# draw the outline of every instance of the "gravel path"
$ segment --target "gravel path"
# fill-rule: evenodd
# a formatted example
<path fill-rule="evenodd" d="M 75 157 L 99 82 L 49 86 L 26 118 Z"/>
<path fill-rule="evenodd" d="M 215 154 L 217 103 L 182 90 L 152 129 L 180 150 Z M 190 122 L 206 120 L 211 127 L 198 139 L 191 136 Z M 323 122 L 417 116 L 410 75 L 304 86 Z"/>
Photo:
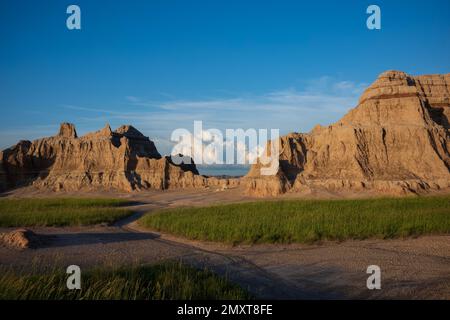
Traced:
<path fill-rule="evenodd" d="M 224 245 L 191 241 L 140 229 L 135 222 L 145 212 L 160 208 L 182 205 L 205 204 L 204 196 L 197 193 L 191 195 L 184 193 L 179 197 L 158 193 L 142 196 L 132 208 L 137 213 L 111 226 L 76 227 L 64 228 L 32 228 L 36 233 L 48 236 L 49 242 L 45 247 L 21 251 L 0 247 L 0 264 L 26 268 L 32 265 L 53 265 L 63 267 L 72 264 L 80 265 L 81 270 L 99 265 L 114 266 L 122 264 L 140 264 L 153 263 L 170 259 L 179 260 L 201 268 L 206 267 L 247 288 L 259 298 L 290 299 L 346 299 L 350 298 L 439 299 L 450 299 L 450 235 L 426 236 L 415 239 L 346 241 L 341 243 L 325 243 L 318 245 L 265 245 L 232 247 Z M 367 276 L 366 271 L 368 265 L 377 265 L 381 267 L 382 290 L 367 290 L 366 285 Z M 222 201 L 232 200 L 218 197 Z"/>

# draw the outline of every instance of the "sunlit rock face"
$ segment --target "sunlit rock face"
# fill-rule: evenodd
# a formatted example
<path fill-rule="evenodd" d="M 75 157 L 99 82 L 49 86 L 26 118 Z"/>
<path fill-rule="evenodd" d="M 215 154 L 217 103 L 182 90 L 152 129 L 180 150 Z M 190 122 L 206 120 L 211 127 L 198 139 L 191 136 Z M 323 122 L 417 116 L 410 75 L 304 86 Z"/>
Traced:
<path fill-rule="evenodd" d="M 29 184 L 39 188 L 54 190 L 117 189 L 123 191 L 150 189 L 225 187 L 244 186 L 248 194 L 255 196 L 274 196 L 289 192 L 300 192 L 322 188 L 330 191 L 351 190 L 373 190 L 380 193 L 397 194 L 450 188 L 449 122 L 450 118 L 450 74 L 440 75 L 411 76 L 399 71 L 388 71 L 381 74 L 378 78 L 362 95 L 357 106 L 346 114 L 341 120 L 327 127 L 317 126 L 308 134 L 292 133 L 279 138 L 279 167 L 277 173 L 268 177 L 261 174 L 262 165 L 258 163 L 252 166 L 248 174 L 242 179 L 226 179 L 210 178 L 199 175 L 194 163 L 177 165 L 168 157 L 162 157 L 151 140 L 132 126 L 126 125 L 112 131 L 109 125 L 98 131 L 79 137 L 74 126 L 64 122 L 56 136 L 30 141 L 22 141 L 0 153 L 0 187 L 2 191 Z"/>
<path fill-rule="evenodd" d="M 44 188 L 56 191 L 60 190 L 73 191 L 87 189 L 115 189 L 125 191 L 145 189 L 160 189 L 194 187 L 205 187 L 209 185 L 216 185 L 237 183 L 229 180 L 208 179 L 199 175 L 194 163 L 177 165 L 172 162 L 170 157 L 161 157 L 152 141 L 132 126 L 122 126 L 113 132 L 108 125 L 101 130 L 78 137 L 74 125 L 67 123 L 62 123 L 58 135 L 33 141 L 21 141 L 16 145 L 3 151 L 0 155 L 2 162 L 0 168 L 0 187 L 4 190 L 20 186 L 31 184 L 38 188 Z"/>
<path fill-rule="evenodd" d="M 287 192 L 295 192 L 316 187 L 320 187 L 330 190 L 355 189 L 373 189 L 385 193 L 394 194 L 446 188 L 450 187 L 450 141 L 449 137 L 450 103 L 449 93 L 450 75 L 427 75 L 414 77 L 399 71 L 388 71 L 381 74 L 378 78 L 362 95 L 357 106 L 336 123 L 326 127 L 317 126 L 308 134 L 292 133 L 279 139 L 280 145 L 280 162 L 279 171 L 276 176 L 264 177 L 259 174 L 261 165 L 257 164 L 252 167 L 246 179 L 247 192 L 259 196 L 272 195 Z"/>

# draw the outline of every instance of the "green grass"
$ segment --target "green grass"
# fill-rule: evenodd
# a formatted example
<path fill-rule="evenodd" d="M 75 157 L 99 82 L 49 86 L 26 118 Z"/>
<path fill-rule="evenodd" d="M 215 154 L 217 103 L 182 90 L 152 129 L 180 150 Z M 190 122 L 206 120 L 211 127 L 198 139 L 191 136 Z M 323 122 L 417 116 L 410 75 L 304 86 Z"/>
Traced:
<path fill-rule="evenodd" d="M 442 197 L 387 198 L 354 200 L 307 200 L 265 201 L 207 207 L 168 209 L 145 215 L 138 221 L 142 226 L 161 231 L 193 239 L 231 243 L 307 243 L 325 240 L 334 240 L 407 237 L 428 234 L 446 234 L 450 232 L 450 196 Z"/>
<path fill-rule="evenodd" d="M 48 198 L 46 199 L 0 199 L 0 227 L 17 227 L 40 226 L 60 226 L 89 225 L 101 223 L 111 223 L 119 219 L 130 215 L 131 211 L 122 207 L 126 202 L 122 200 L 116 199 L 58 198 Z"/>
<path fill-rule="evenodd" d="M 37 300 L 68 300 L 77 299 L 88 300 L 123 299 L 128 300 L 133 299 L 146 300 L 155 299 L 159 300 L 186 299 L 247 299 L 251 297 L 245 290 L 206 270 L 199 270 L 177 263 L 167 263 L 153 266 L 130 267 L 115 269 L 95 269 L 81 273 L 81 290 L 67 290 L 66 283 L 68 275 L 63 270 L 57 269 L 44 273 L 28 272 L 18 272 L 4 267 L 0 269 L 0 300 L 32 299 Z"/>

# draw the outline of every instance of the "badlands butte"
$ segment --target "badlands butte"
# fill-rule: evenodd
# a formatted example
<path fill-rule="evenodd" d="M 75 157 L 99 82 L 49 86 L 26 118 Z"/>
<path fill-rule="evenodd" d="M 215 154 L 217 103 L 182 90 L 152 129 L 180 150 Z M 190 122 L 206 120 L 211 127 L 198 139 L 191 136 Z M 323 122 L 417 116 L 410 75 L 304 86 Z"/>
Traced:
<path fill-rule="evenodd" d="M 129 192 L 150 189 L 203 188 L 213 187 L 224 188 L 243 188 L 247 194 L 254 196 L 274 196 L 286 193 L 313 192 L 316 188 L 337 192 L 348 189 L 357 192 L 368 190 L 376 193 L 394 195 L 450 190 L 450 145 L 449 132 L 450 110 L 450 74 L 414 76 L 398 71 L 388 71 L 381 74 L 377 79 L 362 95 L 357 106 L 349 111 L 340 121 L 328 126 L 317 125 L 310 133 L 291 133 L 280 138 L 279 170 L 274 176 L 264 176 L 260 174 L 261 164 L 254 164 L 244 178 L 222 179 L 199 175 L 195 164 L 176 165 L 169 157 L 160 155 L 153 142 L 131 126 L 123 126 L 114 131 L 108 126 L 99 131 L 78 137 L 74 125 L 67 123 L 62 124 L 59 132 L 56 136 L 30 141 L 22 141 L 0 153 L 0 192 L 31 185 L 38 189 L 61 191 L 112 189 Z"/>

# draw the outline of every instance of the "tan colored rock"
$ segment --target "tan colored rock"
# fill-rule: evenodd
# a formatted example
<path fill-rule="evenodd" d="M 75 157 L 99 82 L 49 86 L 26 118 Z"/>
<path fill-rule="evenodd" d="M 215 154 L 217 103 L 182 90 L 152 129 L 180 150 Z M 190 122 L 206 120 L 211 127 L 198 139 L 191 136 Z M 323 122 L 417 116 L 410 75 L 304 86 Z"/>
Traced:
<path fill-rule="evenodd" d="M 450 74 L 413 77 L 398 71 L 388 71 L 381 74 L 375 82 L 363 93 L 356 108 L 352 109 L 339 121 L 329 126 L 316 126 L 309 134 L 293 133 L 280 138 L 279 170 L 274 176 L 262 176 L 260 162 L 254 165 L 243 179 L 226 179 L 210 178 L 199 175 L 195 164 L 179 164 L 169 157 L 161 157 L 153 142 L 132 126 L 122 126 L 113 132 L 108 124 L 101 130 L 78 137 L 74 125 L 63 123 L 57 136 L 32 141 L 22 141 L 0 153 L 0 191 L 28 184 L 52 190 L 115 189 L 126 191 L 147 189 L 194 188 L 216 187 L 220 190 L 244 184 L 249 194 L 257 196 L 274 196 L 288 192 L 311 192 L 316 188 L 323 188 L 331 191 L 350 190 L 372 190 L 379 193 L 400 194 L 450 188 L 450 146 L 449 131 L 450 109 Z"/>
<path fill-rule="evenodd" d="M 149 189 L 188 188 L 199 188 L 211 185 L 238 185 L 238 179 L 221 179 L 207 178 L 199 175 L 194 163 L 176 165 L 170 157 L 161 157 L 152 141 L 130 125 L 122 126 L 113 132 L 108 124 L 100 130 L 78 138 L 73 124 L 63 123 L 57 136 L 32 141 L 22 141 L 1 153 L 2 167 L 0 185 L 5 189 L 31 184 L 38 188 L 43 188 L 58 191 L 71 191 L 95 189 L 115 189 L 129 192 L 134 190 Z"/>
<path fill-rule="evenodd" d="M 0 244 L 9 247 L 19 249 L 37 248 L 42 242 L 39 238 L 33 231 L 26 229 L 19 229 L 6 233 L 0 233 Z"/>
<path fill-rule="evenodd" d="M 69 123 L 62 123 L 60 127 L 60 130 L 58 135 L 59 137 L 70 138 L 77 138 L 77 134 L 74 125 Z"/>
<path fill-rule="evenodd" d="M 260 164 L 254 165 L 247 176 L 247 191 L 252 195 L 263 196 L 281 193 L 283 189 L 293 192 L 300 191 L 304 188 L 321 187 L 332 190 L 351 189 L 355 190 L 372 189 L 381 193 L 398 194 L 450 187 L 450 150 L 449 127 L 450 103 L 449 98 L 450 74 L 413 77 L 399 71 L 389 71 L 382 74 L 362 95 L 358 105 L 336 123 L 327 127 L 316 126 L 309 134 L 292 133 L 280 138 L 280 166 L 278 175 L 270 178 L 259 175 Z M 263 182 L 255 184 L 254 179 L 264 180 L 269 186 L 259 187 Z"/>

